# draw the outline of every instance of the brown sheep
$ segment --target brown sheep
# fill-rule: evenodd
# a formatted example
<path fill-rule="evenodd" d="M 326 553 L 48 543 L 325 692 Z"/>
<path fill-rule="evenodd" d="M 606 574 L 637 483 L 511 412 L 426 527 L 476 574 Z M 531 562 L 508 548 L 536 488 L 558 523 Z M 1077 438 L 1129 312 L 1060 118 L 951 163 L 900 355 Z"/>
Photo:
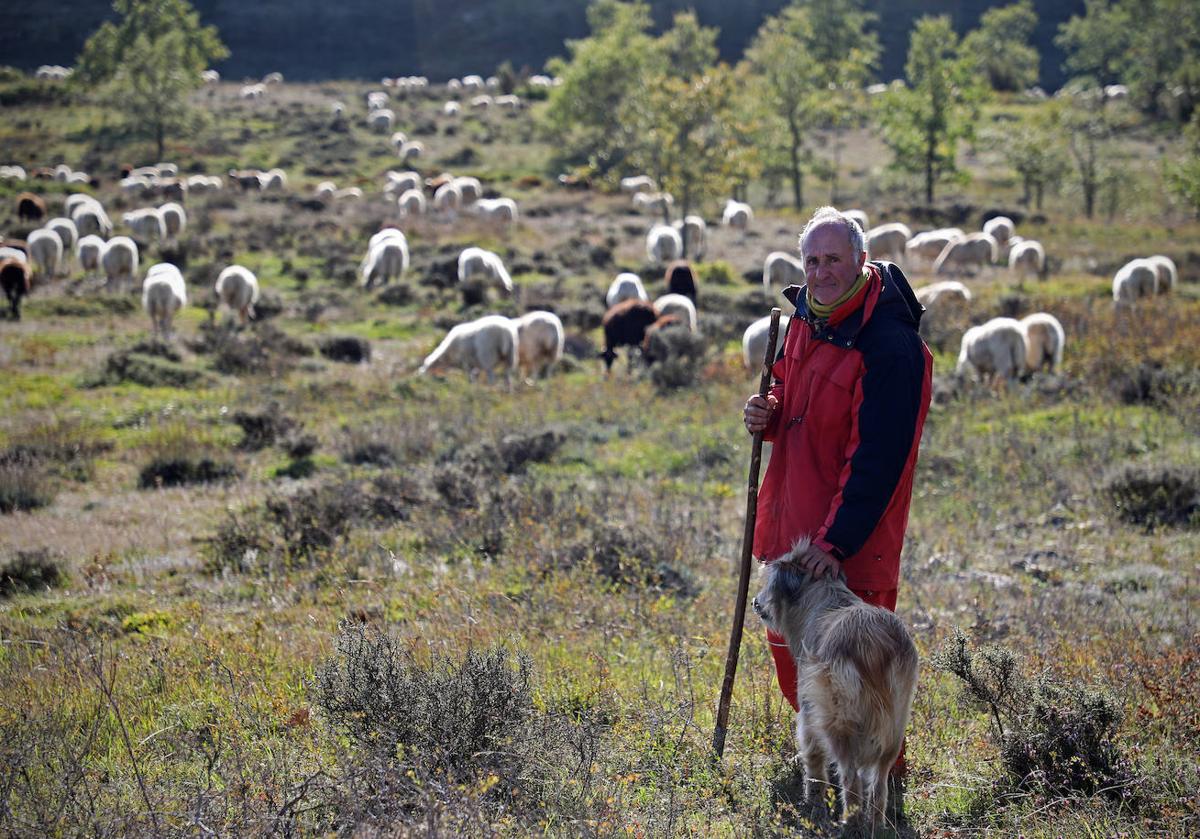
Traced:
<path fill-rule="evenodd" d="M 23 192 L 16 196 L 18 217 L 23 220 L 40 221 L 47 215 L 47 207 L 44 199 L 37 195 L 27 192 Z"/>
<path fill-rule="evenodd" d="M 678 260 L 668 266 L 665 276 L 665 280 L 668 293 L 680 294 L 690 299 L 693 303 L 697 303 L 697 280 L 691 264 L 686 260 Z"/>
<path fill-rule="evenodd" d="M 599 356 L 604 359 L 607 372 L 611 372 L 611 368 L 616 356 L 616 348 L 622 346 L 630 346 L 630 369 L 633 364 L 632 348 L 641 348 L 647 330 L 659 317 L 657 310 L 651 303 L 637 298 L 624 300 L 612 306 L 603 317 L 602 324 L 605 340 L 605 348 Z"/>
<path fill-rule="evenodd" d="M 31 287 L 29 265 L 17 259 L 10 258 L 0 260 L 0 284 L 9 302 L 11 315 L 14 320 L 20 320 L 20 306 L 22 298 L 28 294 Z"/>

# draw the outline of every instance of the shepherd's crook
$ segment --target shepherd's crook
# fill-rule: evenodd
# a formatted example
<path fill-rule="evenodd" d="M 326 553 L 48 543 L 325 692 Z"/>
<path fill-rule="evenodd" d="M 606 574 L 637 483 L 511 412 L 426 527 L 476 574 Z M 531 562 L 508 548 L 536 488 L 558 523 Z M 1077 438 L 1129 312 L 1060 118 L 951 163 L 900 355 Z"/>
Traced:
<path fill-rule="evenodd" d="M 729 712 L 741 641 L 749 582 L 757 508 L 758 489 L 763 435 L 761 431 L 753 435 L 752 449 L 747 492 L 747 501 L 740 570 L 733 623 L 731 630 L 724 677 L 719 702 L 713 740 L 713 749 L 718 760 L 723 756 Z M 778 334 L 778 329 L 781 310 L 777 307 L 772 309 L 767 345 L 761 375 L 759 395 L 766 397 L 769 388 Z"/>

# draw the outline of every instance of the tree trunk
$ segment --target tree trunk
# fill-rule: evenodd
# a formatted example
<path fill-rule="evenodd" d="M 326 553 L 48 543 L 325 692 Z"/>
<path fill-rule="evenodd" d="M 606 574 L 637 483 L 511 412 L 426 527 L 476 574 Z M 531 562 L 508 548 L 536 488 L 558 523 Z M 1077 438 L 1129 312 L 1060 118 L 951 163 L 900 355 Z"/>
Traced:
<path fill-rule="evenodd" d="M 925 186 L 926 204 L 932 207 L 934 200 L 934 169 L 936 150 L 936 139 L 931 133 L 927 137 L 927 141 L 925 157 Z"/>
<path fill-rule="evenodd" d="M 161 161 L 165 159 L 165 128 L 164 124 L 161 120 L 156 123 L 155 131 L 157 151 L 157 161 Z"/>
<path fill-rule="evenodd" d="M 799 126 L 796 122 L 794 117 L 788 119 L 791 136 L 790 155 L 794 207 L 797 211 L 803 208 L 803 175 L 800 162 L 800 154 L 802 143 L 802 138 Z"/>

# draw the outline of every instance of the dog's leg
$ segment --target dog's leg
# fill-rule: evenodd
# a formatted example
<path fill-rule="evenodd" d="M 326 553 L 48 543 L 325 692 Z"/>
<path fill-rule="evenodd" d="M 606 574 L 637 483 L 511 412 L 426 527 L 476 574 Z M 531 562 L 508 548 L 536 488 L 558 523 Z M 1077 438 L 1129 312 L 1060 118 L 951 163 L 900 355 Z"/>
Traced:
<path fill-rule="evenodd" d="M 805 772 L 805 798 L 810 807 L 815 818 L 824 819 L 828 813 L 826 795 L 829 787 L 828 770 L 828 758 L 818 737 L 810 733 L 806 733 L 805 713 L 810 711 L 806 704 L 802 703 L 801 711 L 796 715 L 796 735 L 799 758 L 803 761 Z"/>
<path fill-rule="evenodd" d="M 872 829 L 887 823 L 887 807 L 889 794 L 888 787 L 888 779 L 890 770 L 895 759 L 882 762 L 874 768 L 874 778 L 868 804 L 869 810 L 869 823 Z"/>

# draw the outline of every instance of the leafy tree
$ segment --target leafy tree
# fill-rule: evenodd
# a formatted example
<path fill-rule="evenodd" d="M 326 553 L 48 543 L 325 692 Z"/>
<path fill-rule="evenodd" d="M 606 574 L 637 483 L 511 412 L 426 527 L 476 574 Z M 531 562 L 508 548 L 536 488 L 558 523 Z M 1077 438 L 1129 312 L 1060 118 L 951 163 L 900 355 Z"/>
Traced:
<path fill-rule="evenodd" d="M 907 88 L 890 91 L 879 97 L 879 118 L 884 141 L 894 154 L 892 166 L 902 171 L 920 175 L 923 179 L 926 203 L 933 204 L 935 184 L 942 179 L 959 173 L 956 164 L 957 141 L 973 139 L 984 91 L 972 60 L 961 55 L 957 37 L 946 15 L 918 19 L 911 38 L 906 67 L 909 84 Z"/>
<path fill-rule="evenodd" d="M 1085 216 L 1093 219 L 1098 194 L 1109 175 L 1106 157 L 1112 126 L 1100 102 L 1102 96 L 1099 91 L 1092 89 L 1079 91 L 1065 99 L 1059 110 L 1058 118 L 1066 137 L 1077 180 L 1083 196 Z"/>
<path fill-rule="evenodd" d="M 180 71 L 193 77 L 198 86 L 201 72 L 212 64 L 228 56 L 229 52 L 220 40 L 215 26 L 201 26 L 198 12 L 185 0 L 114 0 L 113 7 L 122 17 L 118 22 L 107 21 L 89 37 L 77 61 L 76 75 L 83 83 L 94 86 L 112 79 L 128 60 L 138 60 L 136 49 L 147 42 L 152 44 L 169 34 L 175 36 L 173 61 Z"/>
<path fill-rule="evenodd" d="M 680 79 L 690 79 L 702 74 L 716 63 L 719 53 L 715 42 L 720 31 L 712 27 L 702 27 L 694 11 L 676 12 L 672 27 L 657 39 L 656 47 L 664 55 L 667 74 Z"/>
<path fill-rule="evenodd" d="M 1177 162 L 1164 161 L 1164 174 L 1167 188 L 1200 217 L 1200 111 L 1196 111 L 1186 132 L 1189 147 L 1181 160 Z"/>
<path fill-rule="evenodd" d="M 1042 109 L 1014 126 L 993 132 L 989 139 L 992 147 L 1000 152 L 1021 179 L 1023 188 L 1022 204 L 1041 210 L 1046 187 L 1060 178 L 1070 166 L 1061 140 L 1062 128 L 1053 109 Z"/>
<path fill-rule="evenodd" d="M 1177 114 L 1185 120 L 1200 97 L 1200 19 L 1193 0 L 1085 0 L 1085 15 L 1073 17 L 1061 26 L 1056 42 L 1068 55 L 1065 65 L 1070 72 L 1091 77 L 1101 84 L 1121 82 L 1129 87 L 1132 100 L 1140 107 L 1164 116 L 1171 116 L 1177 103 L 1184 104 Z"/>
<path fill-rule="evenodd" d="M 991 9 L 983 14 L 979 28 L 967 34 L 962 41 L 962 51 L 964 55 L 973 57 L 992 89 L 1000 91 L 1023 91 L 1037 82 L 1039 68 L 1039 54 L 1030 43 L 1037 23 L 1037 15 L 1030 0 L 1022 0 L 1014 5 Z"/>

